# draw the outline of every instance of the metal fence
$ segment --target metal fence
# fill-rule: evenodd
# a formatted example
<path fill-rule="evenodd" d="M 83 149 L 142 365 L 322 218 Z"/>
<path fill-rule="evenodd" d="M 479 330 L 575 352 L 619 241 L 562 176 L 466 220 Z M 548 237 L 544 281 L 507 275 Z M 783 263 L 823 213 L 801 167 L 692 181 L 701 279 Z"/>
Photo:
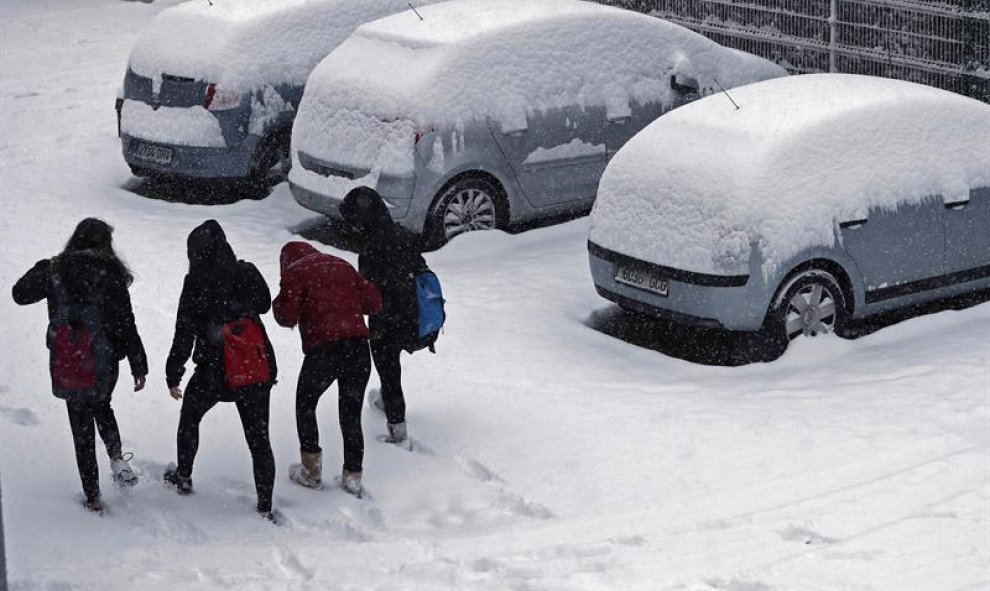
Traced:
<path fill-rule="evenodd" d="M 724 45 L 766 57 L 797 73 L 820 72 L 843 72 L 898 78 L 939 87 L 990 102 L 990 0 L 959 0 L 955 3 L 915 0 L 597 0 L 602 3 L 646 12 L 699 32 Z"/>

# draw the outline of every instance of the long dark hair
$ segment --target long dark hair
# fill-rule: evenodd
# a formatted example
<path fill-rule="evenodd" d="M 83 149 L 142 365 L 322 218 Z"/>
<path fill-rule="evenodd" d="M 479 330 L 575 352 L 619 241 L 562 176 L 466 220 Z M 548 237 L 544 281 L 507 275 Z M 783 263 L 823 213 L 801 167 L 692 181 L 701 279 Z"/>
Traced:
<path fill-rule="evenodd" d="M 63 254 L 87 251 L 95 253 L 108 262 L 120 275 L 126 286 L 130 286 L 134 279 L 133 275 L 128 266 L 113 249 L 112 240 L 113 227 L 104 221 L 96 218 L 86 218 L 79 223 L 63 249 Z"/>

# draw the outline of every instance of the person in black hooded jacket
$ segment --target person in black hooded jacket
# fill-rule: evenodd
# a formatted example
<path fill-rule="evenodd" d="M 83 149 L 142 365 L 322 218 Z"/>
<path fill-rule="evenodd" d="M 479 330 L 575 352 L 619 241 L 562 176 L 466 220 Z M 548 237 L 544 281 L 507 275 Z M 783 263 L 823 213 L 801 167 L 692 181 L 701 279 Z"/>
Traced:
<path fill-rule="evenodd" d="M 361 237 L 359 256 L 359 272 L 380 291 L 383 301 L 382 313 L 370 317 L 371 345 L 372 358 L 381 383 L 380 404 L 386 415 L 389 435 L 386 441 L 407 447 L 409 443 L 405 417 L 406 408 L 402 386 L 400 357 L 402 350 L 417 350 L 419 313 L 415 276 L 426 268 L 418 239 L 393 221 L 383 200 L 377 192 L 367 187 L 358 187 L 349 192 L 341 204 L 340 211 L 345 221 L 357 229 Z"/>
<path fill-rule="evenodd" d="M 268 519 L 272 518 L 272 498 L 275 474 L 275 463 L 269 437 L 270 393 L 276 377 L 275 355 L 260 317 L 271 309 L 271 294 L 263 276 L 253 264 L 237 259 L 219 223 L 211 219 L 192 230 L 187 241 L 189 271 L 184 280 L 178 308 L 174 338 L 166 365 L 166 381 L 172 398 L 183 401 L 177 435 L 177 466 L 169 468 L 163 478 L 181 494 L 192 493 L 192 473 L 199 442 L 199 425 L 206 413 L 220 401 L 235 401 L 253 463 L 258 512 Z M 261 331 L 269 365 L 267 381 L 255 385 L 233 388 L 229 386 L 225 357 L 225 325 L 242 318 L 251 319 Z M 191 353 L 195 369 L 183 394 L 180 384 Z"/>
<path fill-rule="evenodd" d="M 124 486 L 136 485 L 137 479 L 123 455 L 119 429 L 111 403 L 111 396 L 119 376 L 119 361 L 127 357 L 134 380 L 134 391 L 144 389 L 148 367 L 145 351 L 137 330 L 128 289 L 134 277 L 112 248 L 112 227 L 102 220 L 88 218 L 79 223 L 61 254 L 54 258 L 39 261 L 13 286 L 12 297 L 18 305 L 27 305 L 46 299 L 50 321 L 58 315 L 60 306 L 80 306 L 97 297 L 103 331 L 109 351 L 108 375 L 104 377 L 107 390 L 92 398 L 73 396 L 66 399 L 79 472 L 85 496 L 85 507 L 96 512 L 102 511 L 97 458 L 95 450 L 95 431 L 99 432 L 109 455 L 115 482 Z"/>

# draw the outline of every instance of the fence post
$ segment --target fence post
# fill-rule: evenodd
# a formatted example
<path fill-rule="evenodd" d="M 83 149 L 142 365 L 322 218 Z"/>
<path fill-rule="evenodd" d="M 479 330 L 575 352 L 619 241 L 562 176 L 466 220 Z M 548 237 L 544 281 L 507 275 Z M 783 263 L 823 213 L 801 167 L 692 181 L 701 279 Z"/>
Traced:
<path fill-rule="evenodd" d="M 837 69 L 836 62 L 836 49 L 838 33 L 838 0 L 830 0 L 829 33 L 829 73 L 835 73 Z"/>

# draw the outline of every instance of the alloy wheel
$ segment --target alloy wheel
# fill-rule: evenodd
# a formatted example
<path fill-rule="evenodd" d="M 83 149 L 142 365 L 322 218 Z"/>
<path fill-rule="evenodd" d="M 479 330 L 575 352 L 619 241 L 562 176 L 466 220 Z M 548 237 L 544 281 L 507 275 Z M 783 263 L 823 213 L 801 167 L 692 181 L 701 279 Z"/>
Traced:
<path fill-rule="evenodd" d="M 496 206 L 493 198 L 484 190 L 473 187 L 464 187 L 448 199 L 443 216 L 443 228 L 445 237 L 448 241 L 456 236 L 470 231 L 495 229 L 497 225 Z"/>
<path fill-rule="evenodd" d="M 814 336 L 833 332 L 835 328 L 837 315 L 837 305 L 836 298 L 830 288 L 816 282 L 807 285 L 800 289 L 793 295 L 788 303 L 785 315 L 785 329 L 787 337 L 792 340 L 802 335 L 807 336 Z"/>

